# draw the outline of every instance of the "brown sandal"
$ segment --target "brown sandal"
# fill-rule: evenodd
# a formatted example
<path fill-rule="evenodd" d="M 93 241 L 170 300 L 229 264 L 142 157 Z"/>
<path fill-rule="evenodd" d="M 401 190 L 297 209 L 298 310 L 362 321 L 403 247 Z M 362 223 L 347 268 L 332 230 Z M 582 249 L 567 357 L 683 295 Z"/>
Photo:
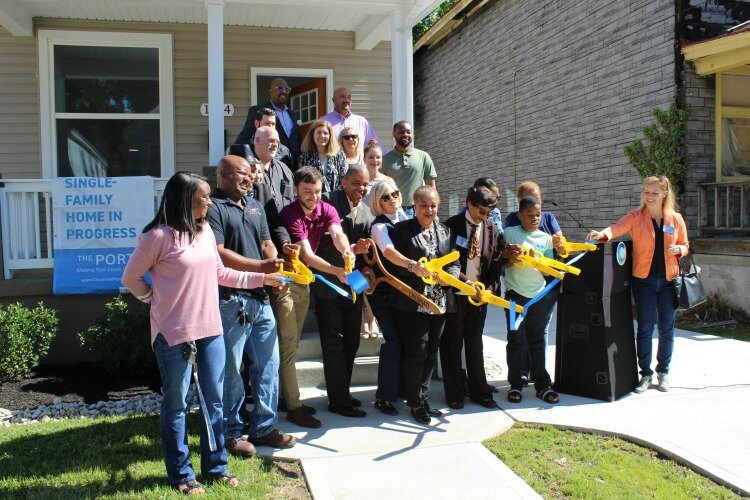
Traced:
<path fill-rule="evenodd" d="M 224 475 L 215 476 L 211 477 L 211 481 L 220 484 L 230 486 L 235 488 L 239 486 L 239 481 L 235 475 L 228 473 Z"/>
<path fill-rule="evenodd" d="M 523 397 L 522 394 L 521 390 L 517 389 L 510 389 L 507 395 L 507 400 L 512 403 L 519 403 L 521 402 Z"/>
<path fill-rule="evenodd" d="M 550 388 L 545 389 L 537 392 L 536 395 L 538 398 L 549 404 L 555 404 L 559 403 L 560 399 L 558 394 Z"/>
<path fill-rule="evenodd" d="M 179 484 L 175 487 L 177 491 L 185 495 L 201 495 L 205 494 L 205 490 L 201 484 L 194 479 Z"/>

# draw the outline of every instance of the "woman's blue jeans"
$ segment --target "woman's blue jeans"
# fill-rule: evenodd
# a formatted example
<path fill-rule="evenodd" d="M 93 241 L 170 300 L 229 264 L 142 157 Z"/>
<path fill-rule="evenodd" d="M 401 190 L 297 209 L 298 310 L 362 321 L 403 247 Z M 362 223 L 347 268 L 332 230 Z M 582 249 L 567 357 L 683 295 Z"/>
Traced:
<path fill-rule="evenodd" d="M 196 475 L 189 457 L 187 423 L 188 391 L 192 376 L 192 366 L 183 356 L 184 343 L 170 347 L 162 334 L 158 334 L 154 342 L 153 347 L 160 372 L 163 389 L 160 420 L 164 458 L 168 479 L 173 486 L 195 479 Z M 207 419 L 211 426 L 217 447 L 216 451 L 210 451 L 209 442 L 204 415 L 200 414 L 200 425 L 201 473 L 208 477 L 228 474 L 227 467 L 227 455 L 224 444 L 222 397 L 225 360 L 224 336 L 218 335 L 197 340 L 197 367 L 199 383 L 202 390 L 208 413 Z"/>
<path fill-rule="evenodd" d="M 636 308 L 637 318 L 637 328 L 636 343 L 639 368 L 642 376 L 652 376 L 654 371 L 650 368 L 652 356 L 652 337 L 655 324 L 657 324 L 659 333 L 656 372 L 667 374 L 672 357 L 674 341 L 674 327 L 676 312 L 675 302 L 676 298 L 672 282 L 662 278 L 648 278 L 642 279 L 633 277 L 632 290 Z"/>

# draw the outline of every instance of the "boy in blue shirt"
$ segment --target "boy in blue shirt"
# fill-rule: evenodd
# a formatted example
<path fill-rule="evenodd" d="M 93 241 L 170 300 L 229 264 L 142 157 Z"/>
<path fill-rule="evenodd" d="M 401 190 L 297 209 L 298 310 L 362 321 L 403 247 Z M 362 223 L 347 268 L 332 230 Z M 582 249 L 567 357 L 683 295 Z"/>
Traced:
<path fill-rule="evenodd" d="M 551 377 L 546 369 L 545 348 L 545 327 L 551 317 L 557 294 L 549 293 L 526 310 L 524 319 L 516 331 L 512 331 L 509 311 L 505 310 L 508 327 L 507 362 L 509 371 L 508 376 L 510 387 L 507 397 L 508 401 L 514 403 L 521 403 L 523 383 L 521 376 L 524 352 L 524 339 L 528 345 L 531 374 L 538 397 L 548 403 L 555 404 L 559 402 L 559 395 L 551 389 Z M 504 236 L 507 244 L 516 244 L 532 248 L 548 257 L 553 259 L 553 241 L 551 236 L 539 229 L 542 217 L 541 202 L 537 197 L 526 196 L 520 200 L 518 214 L 522 225 L 506 228 Z M 506 290 L 505 298 L 523 306 L 544 289 L 546 285 L 543 273 L 529 266 L 521 268 L 511 267 L 505 270 Z"/>

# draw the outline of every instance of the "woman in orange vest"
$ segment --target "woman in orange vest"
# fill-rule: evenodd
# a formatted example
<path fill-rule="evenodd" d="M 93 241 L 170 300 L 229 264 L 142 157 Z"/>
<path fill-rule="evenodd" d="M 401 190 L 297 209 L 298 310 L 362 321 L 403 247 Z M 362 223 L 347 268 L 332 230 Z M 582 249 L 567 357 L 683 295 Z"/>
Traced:
<path fill-rule="evenodd" d="M 669 390 L 668 372 L 674 346 L 674 327 L 676 308 L 676 297 L 672 282 L 679 270 L 679 258 L 688 254 L 689 248 L 686 225 L 682 216 L 677 212 L 674 190 L 668 178 L 662 175 L 653 175 L 644 179 L 640 208 L 629 212 L 615 224 L 600 231 L 591 231 L 586 238 L 605 242 L 629 232 L 633 241 L 633 276 L 632 291 L 637 311 L 637 329 L 636 348 L 641 377 L 635 389 L 636 394 L 644 392 L 651 386 L 653 374 L 651 367 L 652 349 L 652 336 L 658 311 L 658 325 L 659 335 L 656 370 L 657 380 L 656 388 L 664 393 Z"/>

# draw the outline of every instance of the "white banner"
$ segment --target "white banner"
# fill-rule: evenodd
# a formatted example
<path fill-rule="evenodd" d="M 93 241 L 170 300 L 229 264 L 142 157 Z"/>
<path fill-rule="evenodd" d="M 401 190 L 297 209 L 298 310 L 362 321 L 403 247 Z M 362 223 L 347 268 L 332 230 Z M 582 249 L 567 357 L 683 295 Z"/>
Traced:
<path fill-rule="evenodd" d="M 55 179 L 52 195 L 55 259 L 53 283 L 53 293 L 58 294 L 116 293 L 121 290 L 120 281 L 125 266 L 143 228 L 154 216 L 154 182 L 151 176 L 135 177 L 71 177 Z"/>

